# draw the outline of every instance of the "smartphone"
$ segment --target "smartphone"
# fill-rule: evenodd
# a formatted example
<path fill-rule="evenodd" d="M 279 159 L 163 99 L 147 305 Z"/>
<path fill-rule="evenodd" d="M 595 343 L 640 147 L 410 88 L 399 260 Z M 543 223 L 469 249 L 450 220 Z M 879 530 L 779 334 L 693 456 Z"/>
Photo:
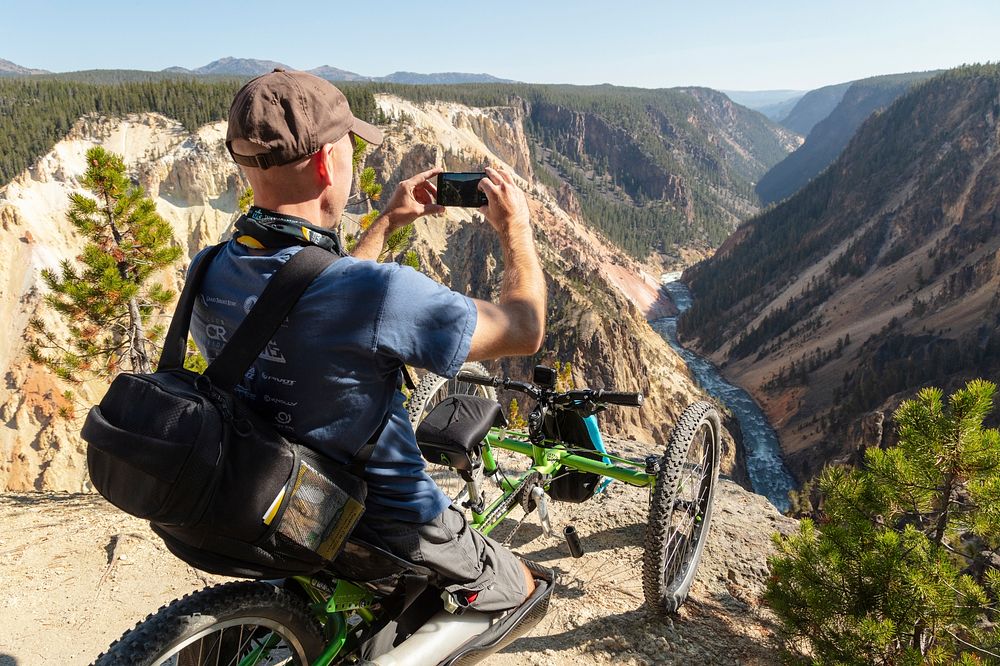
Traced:
<path fill-rule="evenodd" d="M 437 175 L 437 204 L 445 206 L 474 207 L 480 207 L 488 203 L 485 193 L 478 189 L 479 181 L 487 175 L 483 172 L 446 172 Z"/>

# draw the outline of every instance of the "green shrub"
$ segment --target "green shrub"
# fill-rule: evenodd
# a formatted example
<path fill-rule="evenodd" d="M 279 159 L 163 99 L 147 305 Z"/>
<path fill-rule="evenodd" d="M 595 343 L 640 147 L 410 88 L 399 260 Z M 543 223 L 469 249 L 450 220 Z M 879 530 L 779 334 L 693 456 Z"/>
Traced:
<path fill-rule="evenodd" d="M 1000 433 L 981 426 L 992 409 L 995 384 L 976 379 L 944 401 L 940 390 L 928 388 L 900 406 L 895 415 L 901 439 L 897 447 L 867 450 L 863 469 L 826 467 L 819 480 L 823 503 L 819 521 L 803 520 L 797 535 L 774 537 L 780 554 L 772 558 L 766 600 L 782 621 L 791 660 L 823 664 L 949 664 L 1000 663 L 1000 633 L 994 626 L 1000 571 L 992 567 L 1000 541 Z"/>

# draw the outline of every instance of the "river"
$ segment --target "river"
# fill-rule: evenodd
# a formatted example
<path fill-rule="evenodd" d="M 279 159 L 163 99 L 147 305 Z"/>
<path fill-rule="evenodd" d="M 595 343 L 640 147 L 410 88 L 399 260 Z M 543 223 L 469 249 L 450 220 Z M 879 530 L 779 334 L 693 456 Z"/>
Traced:
<path fill-rule="evenodd" d="M 685 361 L 696 381 L 705 391 L 722 402 L 734 413 L 742 430 L 747 470 L 754 491 L 764 496 L 781 511 L 789 510 L 788 492 L 796 486 L 783 462 L 777 436 L 761 409 L 745 390 L 729 383 L 711 362 L 679 344 L 676 333 L 677 317 L 667 317 L 652 321 L 651 325 Z M 681 313 L 691 305 L 691 296 L 685 284 L 679 281 L 680 273 L 664 274 L 664 286 Z"/>

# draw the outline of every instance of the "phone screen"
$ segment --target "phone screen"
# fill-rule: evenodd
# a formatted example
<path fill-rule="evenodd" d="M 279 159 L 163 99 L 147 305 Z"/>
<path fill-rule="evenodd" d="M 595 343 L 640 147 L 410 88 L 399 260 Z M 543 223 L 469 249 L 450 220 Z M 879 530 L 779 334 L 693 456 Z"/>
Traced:
<path fill-rule="evenodd" d="M 487 175 L 483 172 L 446 172 L 438 175 L 437 182 L 437 204 L 446 206 L 479 207 L 488 204 L 485 194 L 478 189 L 479 181 Z"/>

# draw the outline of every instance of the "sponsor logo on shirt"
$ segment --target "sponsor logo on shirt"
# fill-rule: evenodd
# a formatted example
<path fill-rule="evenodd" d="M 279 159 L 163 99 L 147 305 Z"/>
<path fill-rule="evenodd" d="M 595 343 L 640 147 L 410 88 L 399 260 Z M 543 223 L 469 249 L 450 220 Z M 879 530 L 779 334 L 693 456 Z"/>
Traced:
<path fill-rule="evenodd" d="M 229 307 L 234 307 L 238 304 L 236 302 L 231 300 L 217 297 L 207 297 L 203 295 L 203 303 L 207 305 L 207 303 L 212 303 Z"/>
<path fill-rule="evenodd" d="M 295 380 L 268 374 L 267 372 L 261 371 L 261 377 L 263 380 L 290 387 L 296 384 L 298 380 Z"/>
<path fill-rule="evenodd" d="M 223 325 L 217 324 L 206 324 L 205 329 L 205 336 L 211 340 L 216 340 L 224 343 L 227 342 L 227 330 Z"/>
<path fill-rule="evenodd" d="M 275 421 L 280 425 L 289 425 L 292 420 L 291 414 L 281 411 L 283 412 L 278 412 L 275 416 Z"/>
<path fill-rule="evenodd" d="M 274 403 L 282 405 L 288 407 L 293 407 L 297 406 L 298 402 L 294 402 L 275 397 L 265 394 L 264 397 L 264 403 Z"/>
<path fill-rule="evenodd" d="M 247 371 L 244 376 L 248 382 L 252 382 L 256 375 L 256 368 L 252 365 Z"/>
<path fill-rule="evenodd" d="M 259 358 L 276 363 L 286 363 L 286 360 L 275 342 L 273 341 L 269 341 L 264 351 L 260 354 Z"/>

